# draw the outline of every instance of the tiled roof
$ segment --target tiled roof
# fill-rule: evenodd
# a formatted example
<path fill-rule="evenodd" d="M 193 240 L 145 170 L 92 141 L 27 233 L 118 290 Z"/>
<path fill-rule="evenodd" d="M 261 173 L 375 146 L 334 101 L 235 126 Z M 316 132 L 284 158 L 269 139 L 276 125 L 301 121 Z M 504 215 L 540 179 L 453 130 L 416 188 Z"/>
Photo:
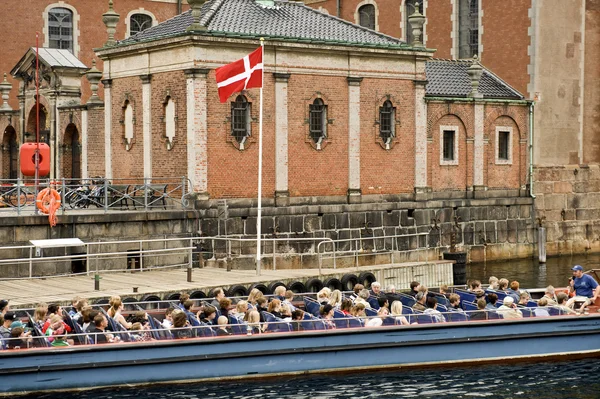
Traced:
<path fill-rule="evenodd" d="M 434 59 L 426 62 L 426 75 L 427 79 L 426 92 L 426 96 L 441 97 L 469 97 L 471 90 L 471 82 L 467 71 L 473 61 L 467 60 L 450 60 Z M 490 71 L 484 67 L 484 70 L 480 80 L 479 92 L 483 94 L 484 98 L 501 99 L 525 99 L 522 95 L 501 79 Z"/>
<path fill-rule="evenodd" d="M 260 37 L 311 42 L 334 43 L 348 45 L 358 45 L 392 47 L 409 47 L 406 43 L 400 40 L 320 12 L 309 7 L 300 2 L 278 1 L 271 8 L 259 4 L 254 0 L 210 0 L 202 6 L 201 24 L 207 27 L 206 34 L 230 37 Z M 175 17 L 119 42 L 123 45 L 160 39 L 185 34 L 186 28 L 192 24 L 193 20 L 190 10 Z"/>

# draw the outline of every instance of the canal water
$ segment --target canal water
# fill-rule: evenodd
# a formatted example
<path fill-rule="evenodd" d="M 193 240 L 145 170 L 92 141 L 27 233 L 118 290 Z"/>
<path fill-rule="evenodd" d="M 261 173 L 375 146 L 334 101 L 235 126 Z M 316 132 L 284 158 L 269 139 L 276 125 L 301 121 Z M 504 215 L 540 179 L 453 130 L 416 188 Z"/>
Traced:
<path fill-rule="evenodd" d="M 242 382 L 177 384 L 129 388 L 103 389 L 73 393 L 62 393 L 30 396 L 39 399 L 113 399 L 146 398 L 165 399 L 169 398 L 200 399 L 206 398 L 217 399 L 233 398 L 264 399 L 332 399 L 369 398 L 462 398 L 485 397 L 495 398 L 600 399 L 600 360 L 582 360 L 573 362 L 527 363 L 512 365 L 488 365 L 479 367 L 392 371 L 388 372 L 294 377 Z M 581 264 L 586 270 L 600 267 L 600 254 L 584 256 L 569 256 L 549 259 L 545 266 L 531 260 L 511 260 L 467 265 L 467 279 L 480 279 L 484 284 L 491 275 L 512 280 L 518 280 L 523 288 L 544 287 L 551 284 L 557 287 L 566 286 L 574 264 Z"/>

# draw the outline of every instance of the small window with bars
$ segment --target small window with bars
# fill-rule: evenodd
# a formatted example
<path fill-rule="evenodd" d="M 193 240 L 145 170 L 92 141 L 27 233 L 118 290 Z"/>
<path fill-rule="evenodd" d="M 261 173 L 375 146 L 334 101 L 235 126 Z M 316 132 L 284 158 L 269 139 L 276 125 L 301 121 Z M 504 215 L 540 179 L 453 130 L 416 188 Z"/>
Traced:
<path fill-rule="evenodd" d="M 512 164 L 512 127 L 508 126 L 496 126 L 496 164 L 508 165 Z"/>
<path fill-rule="evenodd" d="M 152 17 L 148 15 L 139 13 L 137 14 L 133 14 L 130 18 L 130 37 L 145 30 L 152 26 Z"/>
<path fill-rule="evenodd" d="M 244 150 L 244 144 L 246 140 L 250 135 L 251 130 L 250 127 L 251 120 L 250 113 L 250 104 L 244 95 L 239 95 L 234 102 L 231 103 L 231 134 L 240 146 L 240 149 Z"/>
<path fill-rule="evenodd" d="M 319 151 L 321 148 L 322 142 L 326 137 L 326 127 L 327 119 L 326 115 L 327 111 L 327 107 L 324 103 L 322 99 L 317 98 L 309 106 L 309 130 L 310 138 L 314 141 Z"/>
<path fill-rule="evenodd" d="M 366 28 L 370 29 L 375 30 L 376 26 L 376 12 L 374 5 L 370 4 L 362 5 L 358 10 L 359 18 L 359 25 Z"/>
<path fill-rule="evenodd" d="M 48 14 L 48 23 L 49 45 L 50 48 L 59 49 L 65 49 L 73 52 L 73 15 L 71 11 L 65 8 L 57 7 L 50 10 Z"/>
<path fill-rule="evenodd" d="M 457 161 L 456 152 L 456 130 L 443 130 L 442 137 L 442 159 L 443 163 L 452 164 Z"/>
<path fill-rule="evenodd" d="M 390 100 L 386 100 L 383 105 L 379 110 L 379 134 L 384 144 L 386 149 L 390 149 L 392 140 L 395 136 L 395 108 Z"/>

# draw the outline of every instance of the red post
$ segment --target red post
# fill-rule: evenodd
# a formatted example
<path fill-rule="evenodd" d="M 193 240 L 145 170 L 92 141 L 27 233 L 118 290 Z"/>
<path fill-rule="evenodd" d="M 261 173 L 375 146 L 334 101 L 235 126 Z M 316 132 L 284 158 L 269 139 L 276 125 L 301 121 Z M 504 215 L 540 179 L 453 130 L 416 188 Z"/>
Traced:
<path fill-rule="evenodd" d="M 36 32 L 36 141 L 35 164 L 35 195 L 34 200 L 36 200 L 39 192 L 39 167 L 40 145 L 40 137 L 39 114 L 39 32 Z M 38 206 L 34 207 L 36 214 L 37 212 L 37 207 Z"/>

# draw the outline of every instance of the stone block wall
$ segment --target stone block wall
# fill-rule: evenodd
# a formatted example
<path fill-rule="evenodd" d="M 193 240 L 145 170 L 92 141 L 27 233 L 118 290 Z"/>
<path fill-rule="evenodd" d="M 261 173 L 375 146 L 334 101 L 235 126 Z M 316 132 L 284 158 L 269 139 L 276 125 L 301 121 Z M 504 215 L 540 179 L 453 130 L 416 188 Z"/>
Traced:
<path fill-rule="evenodd" d="M 549 256 L 570 253 L 600 252 L 600 165 L 581 166 L 551 167 L 539 167 L 534 169 L 535 218 L 547 228 L 547 252 Z"/>

